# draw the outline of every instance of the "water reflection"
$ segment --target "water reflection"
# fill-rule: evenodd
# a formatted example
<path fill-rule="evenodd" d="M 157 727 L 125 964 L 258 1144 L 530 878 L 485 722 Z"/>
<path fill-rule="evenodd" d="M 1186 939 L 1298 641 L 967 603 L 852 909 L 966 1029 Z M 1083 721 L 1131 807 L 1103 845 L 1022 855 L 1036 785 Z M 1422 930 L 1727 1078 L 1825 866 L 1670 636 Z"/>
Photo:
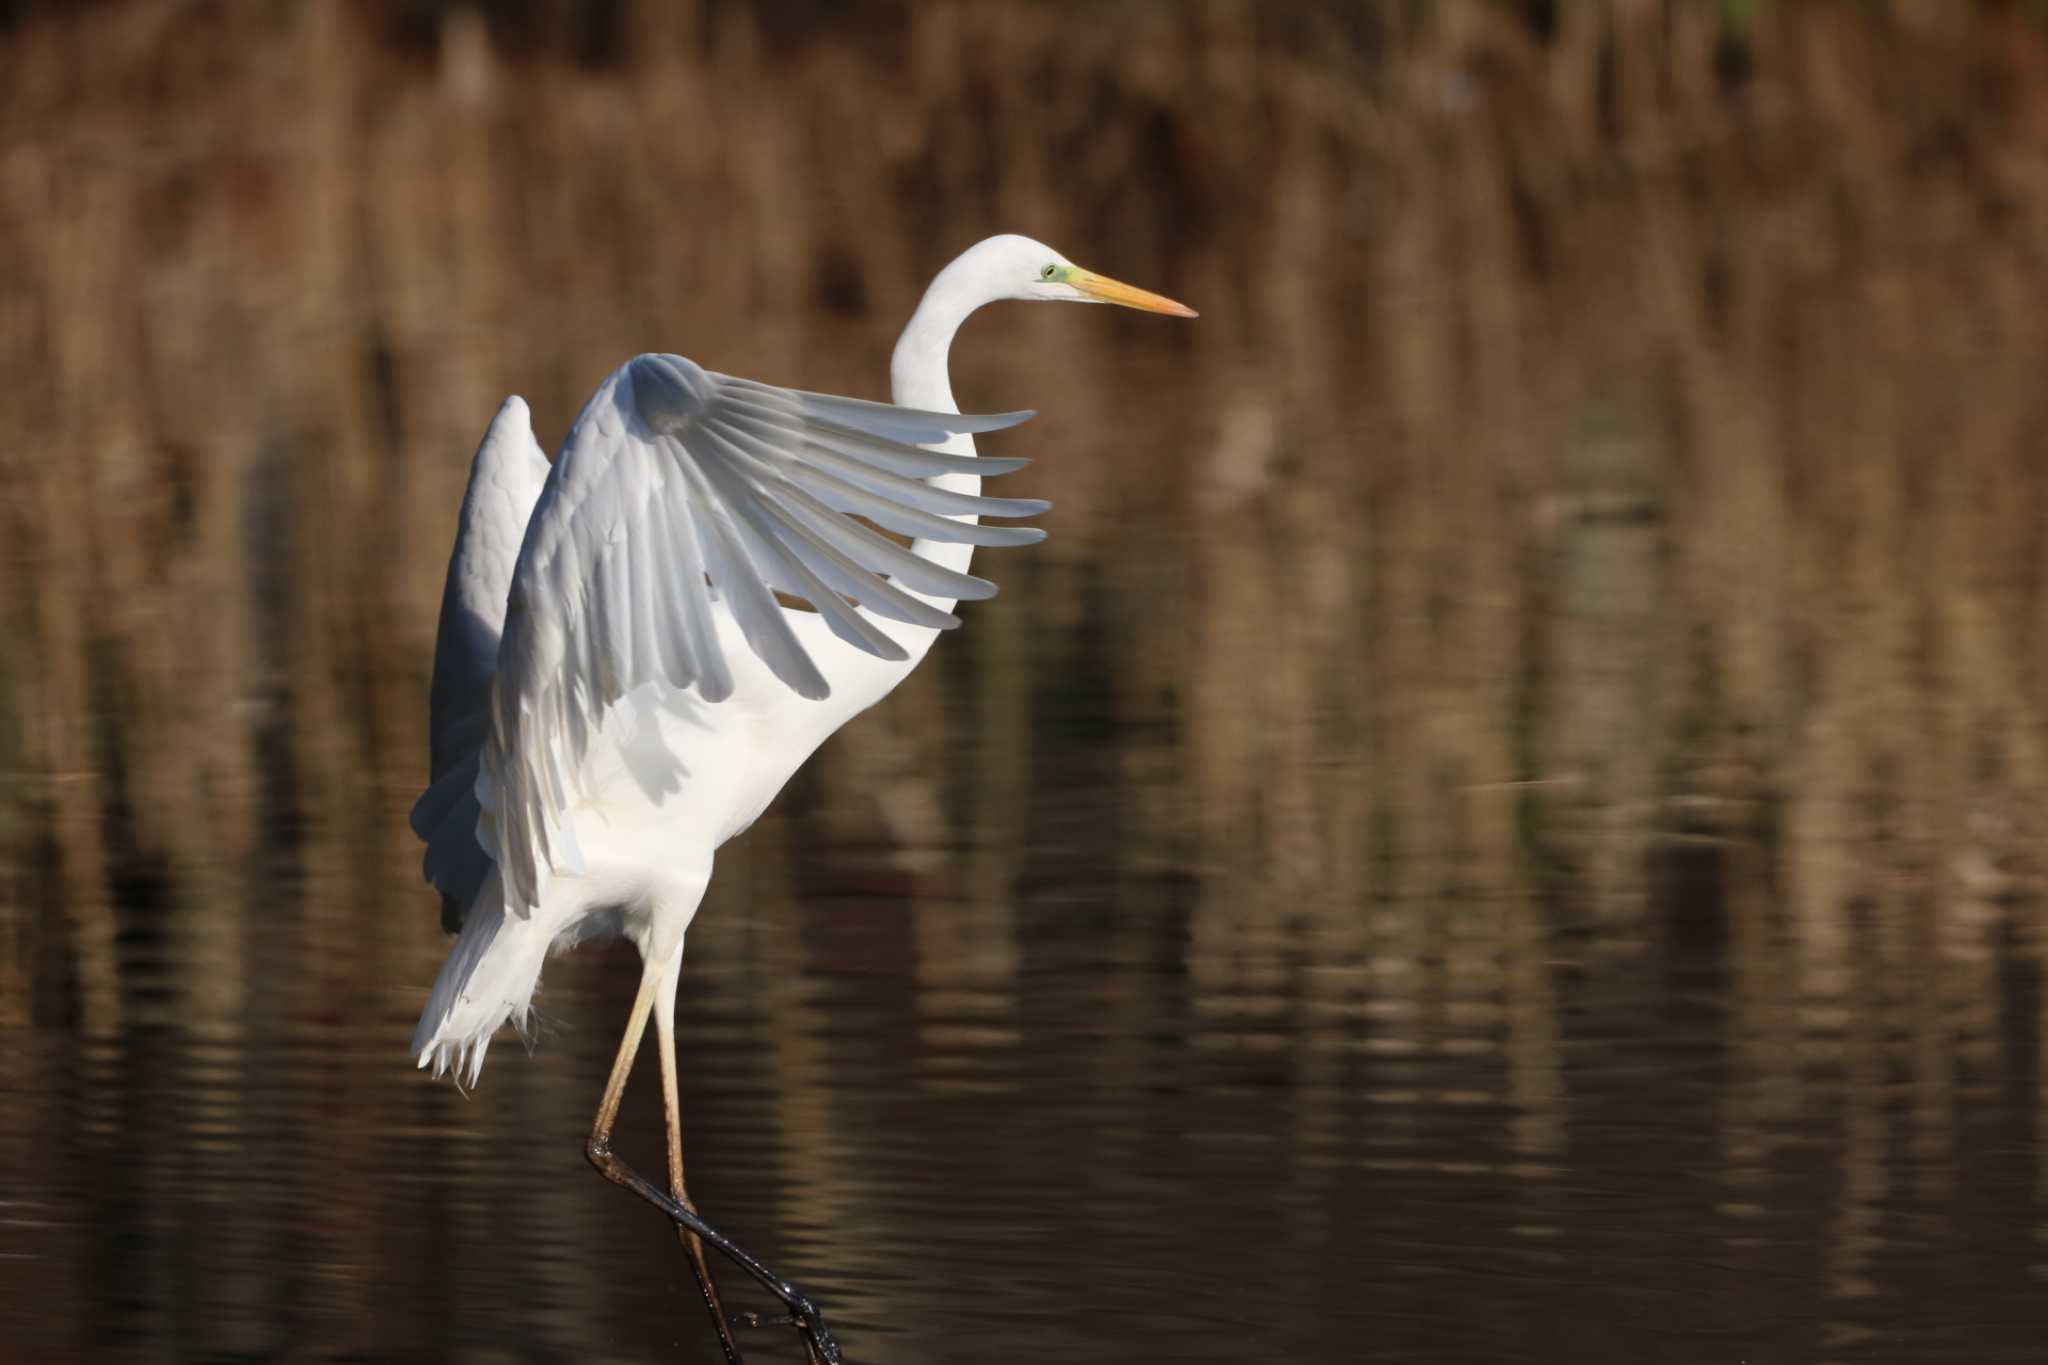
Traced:
<path fill-rule="evenodd" d="M 1006 901 L 977 899 L 986 853 L 920 849 L 915 874 L 856 851 L 812 856 L 795 884 L 745 860 L 694 929 L 681 1025 L 688 1144 L 699 1200 L 830 1303 L 855 1358 L 1510 1359 L 1689 1357 L 2021 1359 L 2034 1344 L 2043 1232 L 2036 945 L 2008 899 L 1956 896 L 1948 912 L 1908 887 L 1877 885 L 1840 910 L 1856 947 L 1828 974 L 1800 954 L 1798 897 L 1755 846 L 1700 839 L 1661 844 L 1643 875 L 1649 914 L 1621 928 L 1585 906 L 1494 886 L 1431 899 L 1371 898 L 1350 914 L 1280 913 L 1255 883 L 1133 869 L 1116 843 L 1074 841 L 1062 861 L 1015 876 Z M 636 971 L 628 953 L 588 953 L 553 967 L 541 1000 L 550 1035 L 532 1059 L 505 1052 L 470 1096 L 412 1074 L 397 1054 L 418 994 L 393 983 L 325 1003 L 296 990 L 303 942 L 356 943 L 363 921 L 346 900 L 301 903 L 292 937 L 251 936 L 221 986 L 265 1003 L 254 1012 L 202 1008 L 218 957 L 183 963 L 204 941 L 167 939 L 132 957 L 121 1030 L 16 1029 L 0 1143 L 15 1178 L 0 1226 L 13 1283 L 3 1321 L 20 1358 L 712 1359 L 679 1259 L 659 1222 L 586 1173 L 579 1144 Z M 1161 796 L 1130 786 L 1094 792 L 1032 787 L 1020 803 L 1035 821 L 1074 801 L 1124 805 Z M 647 1080 L 623 1118 L 627 1152 L 655 1162 L 658 1112 Z"/>

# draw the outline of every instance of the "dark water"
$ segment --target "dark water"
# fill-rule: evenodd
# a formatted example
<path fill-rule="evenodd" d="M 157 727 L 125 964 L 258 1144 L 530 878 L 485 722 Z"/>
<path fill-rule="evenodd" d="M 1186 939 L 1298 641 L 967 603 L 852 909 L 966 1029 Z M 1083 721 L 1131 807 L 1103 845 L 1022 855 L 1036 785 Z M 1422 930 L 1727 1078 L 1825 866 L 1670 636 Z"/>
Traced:
<path fill-rule="evenodd" d="M 692 1190 L 708 1215 L 818 1297 L 855 1361 L 2039 1360 L 2048 1259 L 2037 959 L 1993 910 L 1977 955 L 1851 956 L 1846 979 L 1805 987 L 1783 909 L 1740 885 L 1741 858 L 1710 842 L 1651 848 L 1651 899 L 1626 926 L 1590 916 L 1568 896 L 1461 895 L 1289 909 L 1219 875 L 1130 871 L 1071 830 L 1054 858 L 1006 870 L 988 850 L 932 849 L 916 876 L 857 848 L 808 857 L 792 884 L 742 860 L 694 929 L 679 1027 Z M 502 1040 L 473 1095 L 415 1074 L 403 1052 L 425 975 L 323 994 L 313 954 L 379 935 L 432 949 L 428 898 L 371 906 L 343 885 L 327 903 L 289 903 L 234 950 L 238 981 L 171 959 L 178 942 L 138 930 L 120 945 L 128 993 L 119 1030 L 11 1027 L 6 1048 L 0 1333 L 8 1360 L 714 1360 L 717 1352 L 662 1220 L 586 1168 L 580 1147 L 637 969 L 629 949 L 594 949 L 553 965 L 541 996 L 550 1034 L 530 1059 Z M 650 1046 L 622 1119 L 623 1151 L 659 1171 L 659 1113 Z M 753 1360 L 801 1359 L 793 1338 L 750 1335 Z M 1884 941 L 1884 903 L 1854 909 L 1866 942 Z M 768 1307 L 735 1273 L 726 1291 L 743 1306 Z M 978 879 L 1009 885 L 999 900 L 964 893 Z"/>

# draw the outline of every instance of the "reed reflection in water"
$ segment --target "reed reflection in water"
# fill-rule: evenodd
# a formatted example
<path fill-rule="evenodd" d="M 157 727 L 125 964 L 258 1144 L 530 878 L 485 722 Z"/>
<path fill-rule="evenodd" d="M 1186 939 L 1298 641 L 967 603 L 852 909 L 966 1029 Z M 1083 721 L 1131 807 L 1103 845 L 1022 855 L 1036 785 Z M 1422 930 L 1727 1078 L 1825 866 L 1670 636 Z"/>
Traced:
<path fill-rule="evenodd" d="M 2048 1263 L 2041 910 L 2048 298 L 2048 51 L 2018 6 L 1530 7 L 1471 2 L 1333 17 L 1311 8 L 917 5 L 854 21 L 722 5 L 620 9 L 571 61 L 493 7 L 97 7 L 28 17 L 0 36 L 0 371 L 0 633 L 0 1086 L 0 1358 L 714 1359 L 667 1230 L 584 1170 L 579 1144 L 635 974 L 629 955 L 587 953 L 550 970 L 539 1054 L 500 1050 L 473 1096 L 423 1081 L 400 1053 L 442 948 L 403 817 L 421 775 L 429 634 L 465 455 L 504 390 L 528 395 L 550 440 L 606 368 L 647 347 L 825 390 L 878 393 L 890 341 L 930 269 L 988 230 L 1016 227 L 1204 310 L 1174 335 L 1043 309 L 969 327 L 955 369 L 967 404 L 1045 409 L 1005 450 L 1040 457 L 1013 492 L 1053 499 L 1052 535 L 892 701 L 849 729 L 727 857 L 692 938 L 681 1024 L 693 1190 L 722 1223 L 825 1301 L 857 1360 L 2022 1360 L 2038 1355 Z M 625 1150 L 655 1168 L 657 1109 L 635 1092 Z"/>

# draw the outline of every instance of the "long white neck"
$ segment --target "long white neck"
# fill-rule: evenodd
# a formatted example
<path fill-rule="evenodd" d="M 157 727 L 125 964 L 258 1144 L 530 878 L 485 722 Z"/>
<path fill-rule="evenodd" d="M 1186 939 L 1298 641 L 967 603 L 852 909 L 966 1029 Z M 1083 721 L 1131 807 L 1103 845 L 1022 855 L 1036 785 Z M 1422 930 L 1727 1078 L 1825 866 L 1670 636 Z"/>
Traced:
<path fill-rule="evenodd" d="M 947 361 L 951 343 L 964 319 L 989 299 L 985 289 L 977 286 L 957 260 L 935 278 L 900 336 L 891 361 L 892 400 L 899 405 L 949 413 L 960 411 L 951 392 Z M 916 555 L 962 573 L 968 569 L 973 546 L 919 539 L 911 547 Z M 936 478 L 937 486 L 969 494 L 979 494 L 981 479 L 974 475 L 949 474 Z M 951 437 L 940 449 L 956 454 L 975 455 L 972 438 L 964 434 Z M 953 519 L 974 522 L 973 516 L 960 516 Z M 949 610 L 951 602 L 938 603 Z"/>

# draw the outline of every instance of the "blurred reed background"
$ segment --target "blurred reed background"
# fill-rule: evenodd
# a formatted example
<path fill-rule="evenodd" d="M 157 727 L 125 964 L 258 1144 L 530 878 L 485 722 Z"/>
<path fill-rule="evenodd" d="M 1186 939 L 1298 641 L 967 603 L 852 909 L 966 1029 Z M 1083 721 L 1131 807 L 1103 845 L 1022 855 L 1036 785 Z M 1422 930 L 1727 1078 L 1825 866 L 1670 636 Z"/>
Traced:
<path fill-rule="evenodd" d="M 137 1218 L 192 1198 L 193 1143 L 233 1169 L 251 1131 L 300 1134 L 263 1159 L 264 1179 L 306 1190 L 383 1173 L 390 1131 L 346 1122 L 337 1095 L 399 1094 L 408 1141 L 468 1115 L 463 1142 L 546 1106 L 572 1144 L 602 1076 L 597 1037 L 582 1064 L 499 1055 L 476 1101 L 401 1085 L 407 1022 L 444 949 L 404 816 L 425 768 L 424 702 L 440 579 L 470 451 L 501 396 L 523 393 L 550 448 L 603 372 L 648 348 L 803 388 L 882 396 L 889 346 L 930 274 L 972 240 L 1011 229 L 1202 309 L 1199 323 L 1015 307 L 970 323 L 953 358 L 963 406 L 1042 410 L 1002 448 L 1038 458 L 1003 491 L 1054 500 L 1046 546 L 994 556 L 1003 587 L 893 700 L 848 729 L 723 863 L 693 945 L 693 979 L 775 1004 L 758 1028 L 785 1165 L 835 1208 L 859 1201 L 804 1135 L 840 1125 L 815 1083 L 833 997 L 778 984 L 850 960 L 901 973 L 943 1031 L 1007 1026 L 1047 944 L 1088 934 L 1087 961 L 1171 967 L 1100 975 L 1086 1006 L 1114 1025 L 1172 1014 L 1181 1043 L 1232 1057 L 1273 1054 L 1293 1095 L 1272 1179 L 1324 1201 L 1351 1185 L 1401 1092 L 1368 1094 L 1375 1057 L 1461 1057 L 1517 1161 L 1570 1164 L 1589 1142 L 1569 1057 L 1604 989 L 1713 997 L 1708 1216 L 1737 1221 L 1815 1145 L 1830 1154 L 1805 1210 L 1823 1300 L 1856 1300 L 1901 1168 L 1938 1207 L 1970 1178 L 1973 1114 L 2028 1173 L 2015 1286 L 2048 1267 L 2041 911 L 2048 538 L 2048 54 L 2038 5 L 1886 2 L 896 4 L 232 2 L 0 5 L 0 1011 L 17 1108 L 0 1149 L 27 1189 L 63 1190 L 149 1129 L 147 1114 L 68 1073 L 132 1080 L 138 1037 L 199 1057 L 168 1178 L 136 1177 Z M 371 1198 L 314 1238 L 312 1299 L 346 1321 L 403 1277 L 388 1203 Z M 57 1299 L 87 1301 L 108 1255 L 82 1227 L 41 1241 L 24 1274 Z M 329 1030 L 347 1044 L 290 1051 L 300 1090 L 249 1100 L 248 1047 Z M 1077 1051 L 1075 1085 L 1144 1086 L 1160 1053 L 1140 1044 Z M 610 967 L 584 1029 L 607 1035 L 628 996 Z M 192 1359 L 263 1345 L 185 1324 Z M 56 1357 L 96 1339 L 77 1321 L 31 1338 Z M 829 901 L 865 896 L 907 908 L 835 917 Z"/>

